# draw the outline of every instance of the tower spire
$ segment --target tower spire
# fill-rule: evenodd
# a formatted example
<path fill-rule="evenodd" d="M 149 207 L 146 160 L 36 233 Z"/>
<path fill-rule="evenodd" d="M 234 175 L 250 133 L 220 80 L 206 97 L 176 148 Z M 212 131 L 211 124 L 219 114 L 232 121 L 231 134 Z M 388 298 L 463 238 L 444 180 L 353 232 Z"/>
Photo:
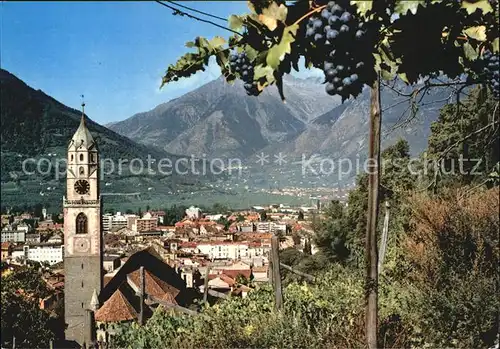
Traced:
<path fill-rule="evenodd" d="M 82 110 L 81 123 L 84 124 L 85 124 L 85 114 L 84 109 L 85 107 L 84 96 L 82 93 L 81 97 L 82 99 L 81 108 L 82 106 Z"/>

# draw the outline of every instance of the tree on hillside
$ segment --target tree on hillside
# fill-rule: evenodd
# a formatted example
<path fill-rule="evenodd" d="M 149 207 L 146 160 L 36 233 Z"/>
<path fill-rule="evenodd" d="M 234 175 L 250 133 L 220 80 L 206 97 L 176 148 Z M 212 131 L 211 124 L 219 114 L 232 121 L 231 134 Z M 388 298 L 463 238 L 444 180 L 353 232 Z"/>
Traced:
<path fill-rule="evenodd" d="M 226 206 L 219 203 L 214 203 L 210 211 L 214 214 L 226 214 L 229 210 L 230 209 Z"/>
<path fill-rule="evenodd" d="M 39 271 L 39 265 L 35 266 L 26 266 L 17 271 L 2 277 L 1 308 L 2 313 L 1 318 L 2 347 L 8 347 L 12 346 L 14 336 L 17 347 L 41 348 L 48 348 L 50 340 L 62 339 L 64 330 L 64 321 L 62 318 L 52 317 L 47 311 L 40 309 L 39 300 L 51 294 Z"/>
<path fill-rule="evenodd" d="M 238 214 L 236 218 L 236 221 L 239 222 L 243 222 L 245 221 L 245 217 L 243 215 L 239 214 Z"/>
<path fill-rule="evenodd" d="M 445 185 L 453 182 L 461 184 L 468 184 L 488 181 L 490 173 L 499 165 L 500 157 L 500 142 L 499 127 L 491 124 L 491 120 L 499 120 L 500 110 L 498 102 L 489 91 L 480 88 L 476 88 L 469 92 L 468 97 L 458 104 L 449 104 L 441 109 L 438 120 L 431 125 L 431 134 L 429 138 L 427 154 L 428 158 L 436 162 L 437 168 L 433 165 L 430 169 L 430 174 Z"/>
<path fill-rule="evenodd" d="M 311 243 L 308 237 L 305 242 L 303 252 L 308 255 L 312 255 L 312 248 Z"/>
<path fill-rule="evenodd" d="M 260 221 L 264 222 L 267 221 L 267 213 L 265 211 L 261 211 L 260 214 Z"/>
<path fill-rule="evenodd" d="M 176 63 L 169 66 L 163 78 L 162 85 L 196 73 L 208 65 L 210 56 L 214 56 L 226 80 L 241 79 L 248 94 L 258 96 L 268 85 L 276 85 L 283 100 L 283 76 L 290 73 L 292 67 L 297 71 L 299 58 L 304 57 L 306 66 L 321 68 L 325 74 L 325 89 L 328 94 L 340 96 L 342 101 L 360 94 L 365 84 L 371 87 L 369 159 L 375 161 L 368 177 L 368 193 L 366 235 L 367 307 L 367 343 L 369 348 L 377 348 L 377 260 L 376 235 L 379 201 L 380 134 L 381 130 L 380 83 L 398 78 L 409 84 L 424 83 L 408 96 L 413 101 L 433 86 L 466 85 L 478 82 L 485 82 L 496 96 L 500 92 L 497 55 L 499 50 L 498 27 L 498 7 L 494 8 L 488 0 L 466 1 L 425 0 L 413 1 L 395 0 L 373 1 L 363 0 L 311 1 L 283 2 L 285 1 L 249 1 L 250 14 L 230 17 L 229 24 L 232 35 L 228 40 L 218 37 L 209 40 L 199 37 L 186 45 L 197 50 L 181 57 Z M 161 3 L 178 14 L 186 14 L 177 8 Z M 438 75 L 445 75 L 449 80 L 444 82 L 438 79 Z M 468 79 L 461 80 L 465 72 Z"/>
<path fill-rule="evenodd" d="M 230 221 L 224 216 L 223 216 L 216 222 L 219 224 L 225 225 L 224 226 L 224 230 L 228 231 L 230 224 L 231 226 L 231 221 Z"/>
<path fill-rule="evenodd" d="M 299 211 L 298 216 L 298 218 L 296 218 L 300 221 L 303 221 L 304 219 L 304 213 L 303 211 Z"/>

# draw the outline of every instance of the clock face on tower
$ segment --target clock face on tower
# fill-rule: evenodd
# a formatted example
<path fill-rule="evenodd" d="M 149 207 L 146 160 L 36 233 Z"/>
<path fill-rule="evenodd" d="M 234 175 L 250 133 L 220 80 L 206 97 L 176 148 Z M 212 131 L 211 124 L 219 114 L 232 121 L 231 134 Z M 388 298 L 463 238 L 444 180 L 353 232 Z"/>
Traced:
<path fill-rule="evenodd" d="M 90 241 L 86 238 L 78 238 L 74 240 L 74 248 L 76 252 L 83 253 L 88 252 L 90 247 Z"/>
<path fill-rule="evenodd" d="M 88 193 L 90 188 L 90 184 L 85 180 L 77 180 L 74 186 L 76 192 L 79 194 L 83 195 Z"/>

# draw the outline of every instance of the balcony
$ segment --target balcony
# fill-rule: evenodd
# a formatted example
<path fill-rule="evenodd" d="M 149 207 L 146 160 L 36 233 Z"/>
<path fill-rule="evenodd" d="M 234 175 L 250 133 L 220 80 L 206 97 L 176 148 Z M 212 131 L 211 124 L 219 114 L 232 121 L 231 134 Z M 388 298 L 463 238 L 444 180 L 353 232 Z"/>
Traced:
<path fill-rule="evenodd" d="M 95 200 L 88 200 L 81 198 L 83 199 L 75 200 L 67 200 L 64 196 L 63 201 L 63 206 L 66 207 L 74 207 L 91 206 L 95 206 L 100 204 L 100 200 L 99 199 Z"/>

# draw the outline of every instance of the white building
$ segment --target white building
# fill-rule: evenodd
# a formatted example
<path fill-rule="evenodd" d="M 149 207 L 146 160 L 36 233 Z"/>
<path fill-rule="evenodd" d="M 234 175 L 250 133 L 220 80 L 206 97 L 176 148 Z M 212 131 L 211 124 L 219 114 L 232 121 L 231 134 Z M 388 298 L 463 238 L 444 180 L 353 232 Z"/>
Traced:
<path fill-rule="evenodd" d="M 30 226 L 27 224 L 23 222 L 18 224 L 16 230 L 19 232 L 23 232 L 27 234 L 30 230 Z"/>
<path fill-rule="evenodd" d="M 1 235 L 1 242 L 9 242 L 18 243 L 20 242 L 24 243 L 26 240 L 26 232 L 22 231 L 2 230 Z"/>
<path fill-rule="evenodd" d="M 108 232 L 111 230 L 112 224 L 112 218 L 114 216 L 108 213 L 109 214 L 104 214 L 102 217 L 102 227 L 104 232 Z"/>
<path fill-rule="evenodd" d="M 127 227 L 128 220 L 126 216 L 121 214 L 121 212 L 117 212 L 112 218 L 111 227 L 112 230 L 120 229 L 124 227 Z"/>
<path fill-rule="evenodd" d="M 117 212 L 115 215 L 107 214 L 102 215 L 102 228 L 104 232 L 115 231 L 128 226 L 129 229 L 136 230 L 129 226 L 129 217 L 138 217 L 132 214 L 127 214 L 123 215 L 121 212 Z"/>
<path fill-rule="evenodd" d="M 36 245 L 25 245 L 20 249 L 15 249 L 12 253 L 12 257 L 14 260 L 17 258 L 39 262 L 47 262 L 52 265 L 63 261 L 64 251 L 64 246 L 59 244 L 38 244 Z"/>
<path fill-rule="evenodd" d="M 257 232 L 261 232 L 274 233 L 278 231 L 286 232 L 286 225 L 285 223 L 271 222 L 259 222 L 256 224 L 256 228 Z"/>
<path fill-rule="evenodd" d="M 203 254 L 207 255 L 211 259 L 235 259 L 246 258 L 248 255 L 248 244 L 240 243 L 225 243 L 201 243 L 197 245 L 198 250 Z"/>
<path fill-rule="evenodd" d="M 197 246 L 198 251 L 203 254 L 207 255 L 209 259 L 233 259 L 231 260 L 250 259 L 265 255 L 270 248 L 270 246 L 263 246 L 259 243 L 237 242 L 214 242 L 210 243 L 207 242 L 203 243 L 199 243 Z"/>
<path fill-rule="evenodd" d="M 201 209 L 197 207 L 192 206 L 185 210 L 185 211 L 187 218 L 194 220 L 201 218 Z"/>
<path fill-rule="evenodd" d="M 217 221 L 221 219 L 223 217 L 225 217 L 225 215 L 221 214 L 217 214 L 213 215 L 206 215 L 205 218 L 211 221 Z"/>

